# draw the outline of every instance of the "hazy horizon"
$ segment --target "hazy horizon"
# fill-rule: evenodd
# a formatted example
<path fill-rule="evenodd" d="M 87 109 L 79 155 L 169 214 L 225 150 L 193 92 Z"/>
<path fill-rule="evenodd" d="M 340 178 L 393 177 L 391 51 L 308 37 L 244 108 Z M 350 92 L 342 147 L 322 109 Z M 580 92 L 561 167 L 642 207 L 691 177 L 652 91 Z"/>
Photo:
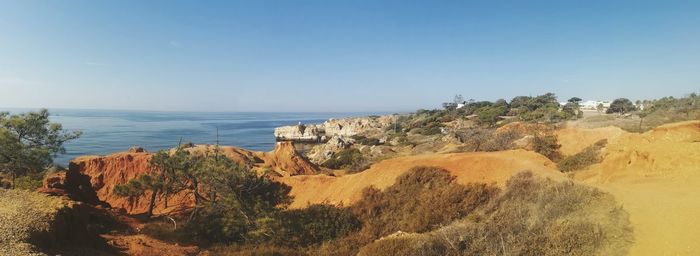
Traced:
<path fill-rule="evenodd" d="M 700 80 L 696 68 L 700 62 L 700 15 L 700 1 L 639 2 L 635 1 L 537 2 L 509 1 L 495 3 L 490 1 L 364 1 L 342 2 L 312 1 L 232 1 L 209 3 L 190 1 L 52 1 L 1 1 L 0 10 L 0 108 L 25 108 L 216 112 L 405 112 L 423 108 L 436 108 L 456 94 L 479 100 L 510 99 L 515 96 L 554 92 L 561 102 L 574 96 L 586 99 L 610 99 L 625 97 L 635 100 L 684 95 L 699 90 Z"/>

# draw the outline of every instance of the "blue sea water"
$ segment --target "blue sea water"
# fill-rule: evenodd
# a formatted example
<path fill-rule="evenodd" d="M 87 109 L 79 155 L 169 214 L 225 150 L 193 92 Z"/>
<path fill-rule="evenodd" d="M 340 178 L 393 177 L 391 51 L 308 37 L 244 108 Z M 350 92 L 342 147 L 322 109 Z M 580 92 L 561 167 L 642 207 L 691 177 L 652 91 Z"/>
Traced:
<path fill-rule="evenodd" d="M 320 123 L 332 118 L 339 118 L 353 116 L 365 116 L 378 113 L 248 113 L 238 112 L 234 113 L 214 112 L 165 112 L 141 111 L 83 110 L 50 109 L 52 122 L 61 123 L 66 130 L 73 131 L 77 130 L 82 131 L 82 136 L 78 139 L 64 144 L 68 154 L 58 155 L 54 162 L 66 166 L 70 159 L 83 155 L 102 155 L 126 150 L 130 147 L 136 145 L 143 147 L 149 151 L 155 151 L 175 147 L 180 140 L 197 144 L 215 144 L 217 138 L 216 134 L 218 129 L 220 145 L 230 145 L 258 151 L 269 151 L 274 149 L 275 143 L 273 132 L 275 127 L 303 123 Z M 9 111 L 15 113 L 28 111 L 15 109 Z"/>

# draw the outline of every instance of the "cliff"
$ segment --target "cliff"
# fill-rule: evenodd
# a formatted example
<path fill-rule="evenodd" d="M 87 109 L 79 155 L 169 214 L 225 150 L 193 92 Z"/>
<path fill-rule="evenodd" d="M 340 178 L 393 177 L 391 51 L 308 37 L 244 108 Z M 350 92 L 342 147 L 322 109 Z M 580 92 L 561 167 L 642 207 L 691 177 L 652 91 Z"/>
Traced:
<path fill-rule="evenodd" d="M 71 161 L 67 171 L 51 175 L 45 180 L 43 188 L 38 191 L 51 194 L 66 195 L 72 199 L 90 203 L 95 205 L 108 204 L 112 207 L 125 209 L 127 213 L 133 214 L 145 212 L 147 208 L 149 195 L 135 198 L 125 198 L 114 195 L 113 190 L 116 185 L 125 183 L 145 173 L 158 171 L 148 165 L 152 154 L 147 152 L 123 152 L 105 156 L 87 156 L 79 157 Z M 273 152 L 255 152 L 235 147 L 225 146 L 220 147 L 222 154 L 228 157 L 242 165 L 246 165 L 259 172 L 269 170 L 276 172 L 282 176 L 288 176 L 304 174 L 317 174 L 320 169 L 295 152 L 291 142 L 280 142 Z M 157 213 L 170 212 L 189 208 L 193 203 L 192 195 L 176 194 L 166 197 L 159 195 L 158 200 L 167 200 L 167 209 L 161 204 L 153 211 Z M 194 154 L 205 154 L 213 152 L 214 146 L 208 145 L 197 145 L 186 150 Z"/>
<path fill-rule="evenodd" d="M 392 125 L 394 121 L 394 116 L 386 115 L 388 116 L 361 117 L 355 118 L 331 119 L 321 124 L 310 124 L 306 125 L 301 123 L 297 125 L 279 127 L 275 129 L 274 134 L 278 141 L 293 141 L 316 142 L 324 142 L 335 136 L 344 136 L 348 137 L 358 134 L 376 132 L 380 131 Z"/>

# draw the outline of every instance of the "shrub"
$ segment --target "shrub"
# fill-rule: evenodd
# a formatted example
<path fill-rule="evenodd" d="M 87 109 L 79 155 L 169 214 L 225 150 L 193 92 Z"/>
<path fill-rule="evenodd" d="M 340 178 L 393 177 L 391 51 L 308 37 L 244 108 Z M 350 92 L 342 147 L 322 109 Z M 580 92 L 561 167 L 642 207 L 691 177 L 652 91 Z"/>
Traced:
<path fill-rule="evenodd" d="M 354 164 L 364 161 L 364 158 L 359 150 L 354 148 L 350 148 L 348 149 L 344 149 L 340 151 L 335 153 L 327 160 L 320 165 L 327 168 L 335 169 L 339 169 L 346 168 Z"/>
<path fill-rule="evenodd" d="M 381 145 L 380 140 L 376 138 L 370 138 L 360 135 L 353 135 L 352 137 L 358 144 L 372 146 L 377 145 Z"/>
<path fill-rule="evenodd" d="M 443 133 L 441 127 L 437 126 L 436 126 L 425 129 L 422 129 L 419 133 L 419 134 L 427 136 L 436 135 Z"/>
<path fill-rule="evenodd" d="M 30 175 L 19 177 L 15 179 L 15 182 L 14 187 L 17 189 L 22 189 L 26 190 L 33 191 L 43 186 L 43 182 L 40 176 L 36 178 L 36 175 L 31 175 L 30 173 Z"/>
<path fill-rule="evenodd" d="M 382 191 L 372 187 L 365 189 L 362 198 L 349 208 L 357 216 L 362 224 L 362 228 L 358 231 L 338 239 L 328 241 L 308 251 L 310 255 L 356 255 L 362 247 L 381 237 L 393 234 L 398 231 L 409 232 L 426 232 L 471 214 L 481 207 L 485 206 L 498 192 L 497 188 L 483 184 L 462 185 L 457 183 L 454 176 L 450 175 L 446 170 L 432 167 L 415 167 L 397 178 L 395 184 Z M 398 244 L 394 247 L 384 247 L 384 254 L 365 254 L 368 255 L 416 255 L 410 252 L 412 247 L 402 248 L 403 244 Z"/>
<path fill-rule="evenodd" d="M 583 169 L 593 164 L 598 163 L 602 161 L 602 157 L 600 155 L 600 149 L 607 144 L 607 139 L 603 139 L 588 147 L 576 154 L 567 157 L 561 160 L 557 165 L 562 172 L 566 172 Z"/>
<path fill-rule="evenodd" d="M 371 237 L 378 238 L 398 231 L 411 232 L 425 232 L 437 226 L 446 224 L 455 219 L 465 216 L 488 201 L 497 192 L 496 188 L 482 184 L 461 185 L 455 181 L 455 177 L 450 175 L 446 170 L 432 167 L 417 167 L 398 177 L 395 184 L 382 191 L 375 188 L 369 188 L 364 191 L 362 199 L 352 206 L 352 210 L 363 223 L 362 232 Z"/>
<path fill-rule="evenodd" d="M 447 251 L 443 244 L 436 242 L 428 237 L 417 234 L 408 234 L 396 237 L 384 238 L 376 242 L 371 243 L 361 248 L 357 255 L 360 256 L 389 255 L 444 255 Z"/>
<path fill-rule="evenodd" d="M 544 136 L 536 134 L 533 139 L 532 143 L 534 151 L 543 155 L 553 161 L 557 161 L 561 156 L 559 149 L 562 146 L 558 143 L 556 135 L 549 134 Z"/>
<path fill-rule="evenodd" d="M 361 255 L 384 255 L 391 254 L 391 250 L 403 251 L 410 247 L 411 255 L 626 255 L 632 243 L 632 231 L 628 214 L 619 207 L 612 196 L 599 190 L 570 182 L 556 182 L 548 179 L 536 178 L 529 171 L 515 175 L 508 181 L 503 195 L 497 198 L 481 211 L 474 215 L 428 233 L 381 239 L 361 249 Z"/>
<path fill-rule="evenodd" d="M 498 121 L 500 116 L 507 114 L 507 106 L 486 106 L 488 107 L 483 107 L 477 110 L 475 113 L 477 115 L 479 123 L 490 125 L 494 125 Z"/>
<path fill-rule="evenodd" d="M 327 204 L 314 204 L 302 209 L 297 209 L 285 211 L 280 214 L 278 218 L 280 222 L 280 229 L 273 238 L 273 243 L 293 247 L 303 247 L 324 242 L 347 235 L 359 229 L 361 224 L 357 218 L 346 208 L 341 208 Z"/>
<path fill-rule="evenodd" d="M 488 137 L 483 145 L 482 150 L 485 151 L 500 151 L 507 150 L 513 148 L 513 142 L 521 137 L 521 135 L 518 131 L 512 130 L 506 130 L 508 131 L 491 133 Z"/>

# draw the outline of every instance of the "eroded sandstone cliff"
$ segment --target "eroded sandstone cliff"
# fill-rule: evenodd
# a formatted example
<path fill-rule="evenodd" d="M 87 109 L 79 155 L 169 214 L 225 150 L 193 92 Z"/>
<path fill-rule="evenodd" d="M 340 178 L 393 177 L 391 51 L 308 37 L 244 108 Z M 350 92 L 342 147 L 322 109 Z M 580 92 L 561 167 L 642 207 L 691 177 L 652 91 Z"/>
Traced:
<path fill-rule="evenodd" d="M 139 197 L 126 198 L 117 196 L 113 192 L 115 185 L 123 184 L 143 174 L 157 171 L 148 164 L 152 154 L 147 152 L 124 152 L 103 156 L 84 156 L 72 160 L 67 171 L 54 174 L 47 178 L 41 192 L 52 194 L 66 195 L 75 200 L 84 201 L 95 205 L 102 204 L 125 209 L 127 213 L 134 214 L 142 213 L 147 210 L 149 194 Z M 290 176 L 304 174 L 316 174 L 321 170 L 296 152 L 291 142 L 280 142 L 273 152 L 257 152 L 229 146 L 220 146 L 220 152 L 231 159 L 256 171 L 273 171 L 282 176 Z M 172 212 L 188 208 L 193 205 L 193 198 L 189 195 L 184 193 L 165 196 L 158 194 L 158 200 L 165 200 L 168 204 L 160 204 L 154 209 L 154 213 Z M 208 145 L 197 145 L 186 149 L 194 154 L 207 154 L 213 152 L 216 146 Z"/>

